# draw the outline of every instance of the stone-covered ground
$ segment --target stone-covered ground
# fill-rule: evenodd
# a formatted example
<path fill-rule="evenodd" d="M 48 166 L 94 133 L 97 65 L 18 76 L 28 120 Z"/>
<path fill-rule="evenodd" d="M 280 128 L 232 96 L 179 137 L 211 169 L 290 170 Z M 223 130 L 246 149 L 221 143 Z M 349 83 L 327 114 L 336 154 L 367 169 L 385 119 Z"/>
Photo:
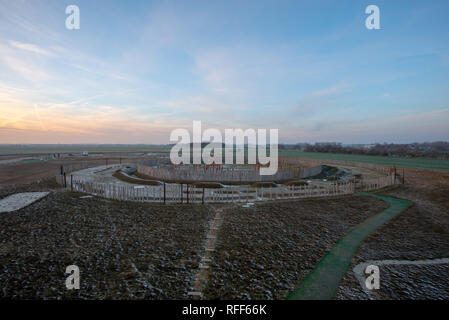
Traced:
<path fill-rule="evenodd" d="M 340 238 L 352 227 L 360 223 L 369 217 L 383 210 L 388 206 L 385 202 L 371 197 L 359 196 L 348 196 L 348 197 L 264 203 L 250 208 L 235 207 L 224 210 L 224 219 L 218 235 L 216 250 L 212 258 L 209 282 L 204 291 L 206 299 L 282 299 L 313 269 L 315 265 L 334 244 Z"/>
<path fill-rule="evenodd" d="M 193 277 L 195 276 L 203 249 L 206 230 L 213 213 L 208 206 L 151 205 L 132 203 L 123 203 L 96 198 L 80 198 L 83 194 L 71 193 L 54 188 L 47 197 L 27 207 L 15 212 L 0 214 L 0 298 L 51 299 L 186 299 Z M 66 266 L 76 264 L 81 272 L 81 290 L 70 291 L 65 288 Z M 49 190 L 56 186 L 49 182 L 24 186 L 10 186 L 0 189 L 0 198 L 15 192 Z"/>
<path fill-rule="evenodd" d="M 449 280 L 448 265 L 412 266 L 384 266 L 380 268 L 380 289 L 365 292 L 355 278 L 352 269 L 357 263 L 373 260 L 417 260 L 449 258 L 449 172 L 442 172 L 407 169 L 406 174 L 406 184 L 402 186 L 383 192 L 383 194 L 411 200 L 414 204 L 389 223 L 367 238 L 354 256 L 351 267 L 340 284 L 336 299 L 449 299 Z"/>

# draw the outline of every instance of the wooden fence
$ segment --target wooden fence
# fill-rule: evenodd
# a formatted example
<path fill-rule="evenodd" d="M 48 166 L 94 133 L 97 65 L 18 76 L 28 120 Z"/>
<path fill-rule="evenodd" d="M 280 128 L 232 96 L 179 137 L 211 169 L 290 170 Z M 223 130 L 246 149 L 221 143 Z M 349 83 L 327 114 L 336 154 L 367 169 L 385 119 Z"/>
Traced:
<path fill-rule="evenodd" d="M 151 167 L 139 164 L 136 169 L 140 174 L 163 181 L 198 181 L 229 182 L 245 182 L 268 181 L 275 181 L 292 180 L 298 177 L 295 171 L 290 169 L 284 170 L 278 170 L 276 174 L 268 176 L 260 175 L 259 170 L 248 165 L 246 166 L 229 167 L 223 166 L 213 166 L 209 167 L 204 165 L 199 165 L 195 166 L 189 165 L 184 165 L 164 167 Z"/>
<path fill-rule="evenodd" d="M 285 181 L 310 177 L 322 173 L 322 165 L 304 168 L 279 168 L 275 175 L 261 175 L 259 172 L 260 168 L 255 165 L 245 165 L 234 167 L 221 166 L 193 165 L 183 165 L 164 167 L 153 167 L 142 164 L 138 164 L 137 171 L 143 175 L 155 179 L 165 181 L 187 181 L 222 182 L 226 183 L 241 182 L 260 182 Z"/>
<path fill-rule="evenodd" d="M 72 178 L 72 177 L 71 173 L 85 169 L 98 167 L 98 164 L 91 163 L 87 162 L 83 162 L 81 163 L 62 165 L 60 167 L 60 173 L 56 175 L 56 179 L 57 183 L 65 187 L 69 187 L 68 182 L 70 182 Z M 105 166 L 105 168 L 104 169 L 100 169 L 99 172 L 103 170 L 107 170 L 114 167 L 119 168 L 121 167 L 121 164 L 112 164 L 109 166 Z M 85 177 L 86 180 L 89 177 Z"/>
<path fill-rule="evenodd" d="M 242 185 L 234 186 L 218 189 L 212 189 L 200 188 L 185 184 L 179 184 L 165 183 L 159 186 L 133 185 L 95 182 L 93 176 L 85 176 L 73 174 L 71 175 L 59 175 L 55 178 L 62 185 L 73 191 L 81 192 L 116 200 L 123 201 L 153 202 L 168 203 L 202 203 L 225 202 L 247 202 L 305 198 L 333 196 L 352 194 L 358 191 L 369 191 L 382 188 L 391 185 L 395 183 L 394 175 L 390 175 L 383 177 L 372 179 L 359 181 L 355 183 L 353 181 L 328 183 L 320 182 L 315 182 L 302 186 L 282 186 L 260 188 Z"/>
<path fill-rule="evenodd" d="M 361 191 L 370 191 L 374 190 L 381 189 L 388 186 L 393 185 L 396 183 L 395 173 L 394 172 L 385 176 L 377 178 L 367 179 L 361 180 L 357 183 L 356 188 L 357 189 Z"/>

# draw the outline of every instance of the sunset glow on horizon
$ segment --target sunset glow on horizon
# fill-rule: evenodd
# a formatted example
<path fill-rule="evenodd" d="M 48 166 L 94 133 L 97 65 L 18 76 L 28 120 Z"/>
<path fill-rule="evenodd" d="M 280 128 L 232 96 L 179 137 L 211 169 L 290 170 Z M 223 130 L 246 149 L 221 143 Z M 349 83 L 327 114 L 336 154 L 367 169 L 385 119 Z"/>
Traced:
<path fill-rule="evenodd" d="M 200 120 L 209 128 L 279 128 L 279 141 L 287 143 L 325 141 L 349 143 L 393 142 L 400 143 L 449 140 L 449 26 L 447 19 L 448 1 L 375 1 L 381 11 L 381 30 L 368 30 L 365 25 L 367 1 L 323 1 L 319 6 L 313 1 L 131 1 L 0 1 L 0 143 L 61 143 L 168 144 L 170 132 L 177 127 L 190 129 L 194 120 Z M 73 4 L 80 8 L 80 30 L 67 30 L 65 7 Z"/>

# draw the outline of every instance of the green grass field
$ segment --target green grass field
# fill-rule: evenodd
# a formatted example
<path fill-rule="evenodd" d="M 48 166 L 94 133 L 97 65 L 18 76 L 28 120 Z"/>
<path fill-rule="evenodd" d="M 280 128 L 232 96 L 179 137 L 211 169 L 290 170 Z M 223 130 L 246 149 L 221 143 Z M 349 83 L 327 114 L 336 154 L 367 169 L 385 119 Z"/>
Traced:
<path fill-rule="evenodd" d="M 427 170 L 449 171 L 449 160 L 426 159 L 422 158 L 405 158 L 393 157 L 375 156 L 359 155 L 339 154 L 325 153 L 305 152 L 294 150 L 279 150 L 279 157 L 303 158 L 306 159 L 329 160 L 349 161 L 389 166 L 394 166 L 402 168 L 411 168 Z"/>

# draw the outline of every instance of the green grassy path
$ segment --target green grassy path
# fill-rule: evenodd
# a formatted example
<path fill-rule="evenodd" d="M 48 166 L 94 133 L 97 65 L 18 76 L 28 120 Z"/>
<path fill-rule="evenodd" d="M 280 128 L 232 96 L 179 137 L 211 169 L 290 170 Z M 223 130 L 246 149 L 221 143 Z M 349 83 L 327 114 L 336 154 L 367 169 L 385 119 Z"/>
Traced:
<path fill-rule="evenodd" d="M 318 263 L 315 267 L 304 279 L 299 285 L 287 298 L 289 300 L 322 300 L 333 299 L 337 292 L 339 283 L 342 278 L 346 273 L 351 263 L 351 259 L 365 238 L 391 219 L 395 217 L 410 205 L 411 201 L 367 193 L 360 193 L 360 194 L 372 196 L 383 200 L 389 203 L 390 207 L 376 215 L 369 218 L 362 223 L 351 230 L 342 238 L 333 247 Z"/>

